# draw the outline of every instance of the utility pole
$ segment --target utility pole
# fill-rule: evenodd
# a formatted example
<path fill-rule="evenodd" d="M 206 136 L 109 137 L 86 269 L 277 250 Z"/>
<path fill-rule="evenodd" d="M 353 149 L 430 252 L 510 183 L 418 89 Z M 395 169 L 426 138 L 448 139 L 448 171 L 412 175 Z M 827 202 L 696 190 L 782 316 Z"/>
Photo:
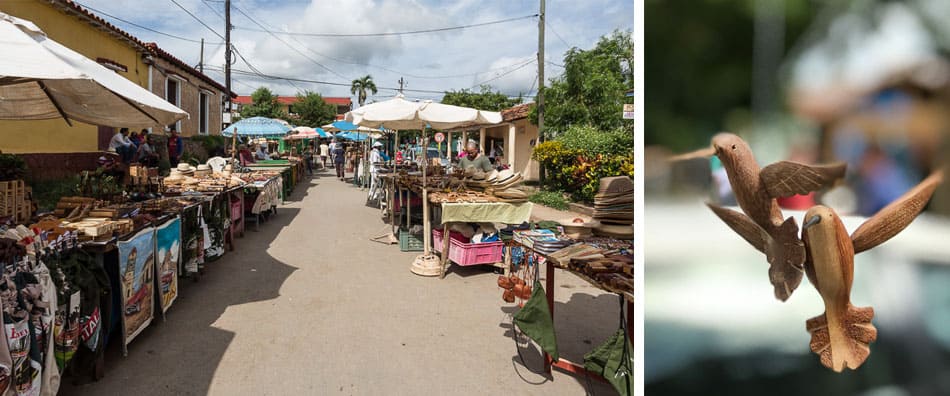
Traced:
<path fill-rule="evenodd" d="M 226 49 L 225 54 L 225 70 L 227 105 L 227 111 L 230 118 L 232 111 L 231 88 L 231 66 L 232 62 L 231 39 L 231 25 L 230 20 L 231 0 L 225 0 L 225 22 L 226 26 L 225 33 L 225 45 Z"/>
<path fill-rule="evenodd" d="M 204 40 L 202 37 L 201 39 L 200 56 L 199 63 L 198 67 L 199 71 L 203 73 L 203 61 L 204 55 L 203 57 L 204 51 Z"/>
<path fill-rule="evenodd" d="M 400 77 L 399 81 L 398 79 L 399 86 L 399 90 L 400 94 L 403 94 L 403 88 L 406 82 L 403 77 Z"/>
<path fill-rule="evenodd" d="M 540 0 L 540 5 L 538 27 L 539 36 L 538 43 L 538 90 L 537 99 L 538 129 L 539 133 L 538 142 L 544 142 L 544 113 L 545 109 L 544 104 L 544 97 L 545 79 L 544 75 L 545 65 L 545 57 L 544 53 L 545 45 L 545 0 Z M 539 177 L 542 188 L 544 186 L 545 176 L 545 171 L 544 167 L 539 167 Z"/>

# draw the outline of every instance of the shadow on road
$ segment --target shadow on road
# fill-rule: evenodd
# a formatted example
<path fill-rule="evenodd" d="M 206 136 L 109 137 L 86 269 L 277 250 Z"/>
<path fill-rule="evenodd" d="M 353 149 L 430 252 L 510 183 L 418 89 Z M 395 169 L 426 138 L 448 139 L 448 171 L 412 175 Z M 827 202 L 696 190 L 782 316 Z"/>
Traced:
<path fill-rule="evenodd" d="M 106 371 L 104 381 L 119 381 L 125 394 L 133 395 L 158 394 L 201 395 L 208 394 L 215 372 L 236 334 L 216 327 L 215 323 L 229 307 L 244 304 L 276 299 L 284 282 L 297 269 L 273 258 L 266 250 L 283 228 L 290 224 L 301 209 L 280 207 L 276 216 L 260 226 L 260 232 L 249 233 L 242 239 L 237 239 L 235 249 L 218 260 L 207 264 L 204 275 L 197 282 L 183 277 L 180 281 L 179 297 L 169 310 L 165 322 L 157 317 L 129 346 L 129 357 L 123 357 L 119 337 L 112 339 L 106 353 Z M 66 377 L 60 389 L 60 395 L 78 395 L 91 393 L 91 386 L 73 384 L 74 378 Z M 294 194 L 305 194 L 306 189 L 298 188 Z"/>

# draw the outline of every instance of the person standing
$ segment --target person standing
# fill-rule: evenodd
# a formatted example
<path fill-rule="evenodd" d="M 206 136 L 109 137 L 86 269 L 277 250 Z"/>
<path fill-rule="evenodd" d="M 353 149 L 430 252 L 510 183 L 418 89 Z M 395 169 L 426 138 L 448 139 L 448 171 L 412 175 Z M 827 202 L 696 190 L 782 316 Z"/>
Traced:
<path fill-rule="evenodd" d="M 117 153 L 123 163 L 130 163 L 135 153 L 135 149 L 133 144 L 128 138 L 128 128 L 122 128 L 110 139 L 109 150 Z"/>
<path fill-rule="evenodd" d="M 183 151 L 183 143 L 181 138 L 178 134 L 174 127 L 172 126 L 170 136 L 168 140 L 168 150 L 169 160 L 172 167 L 174 167 L 178 164 Z"/>
<path fill-rule="evenodd" d="M 332 152 L 336 174 L 340 181 L 344 181 L 345 177 L 344 176 L 344 164 L 346 160 L 346 152 L 344 147 L 341 143 L 333 142 L 334 148 Z"/>
<path fill-rule="evenodd" d="M 339 144 L 336 139 L 337 138 L 333 138 L 328 148 L 331 159 L 331 167 L 333 167 L 336 162 L 336 157 L 335 155 L 336 149 Z"/>
<path fill-rule="evenodd" d="M 321 160 L 322 166 L 325 170 L 326 166 L 327 158 L 329 154 L 330 149 L 326 142 L 322 142 L 319 146 L 319 152 Z"/>

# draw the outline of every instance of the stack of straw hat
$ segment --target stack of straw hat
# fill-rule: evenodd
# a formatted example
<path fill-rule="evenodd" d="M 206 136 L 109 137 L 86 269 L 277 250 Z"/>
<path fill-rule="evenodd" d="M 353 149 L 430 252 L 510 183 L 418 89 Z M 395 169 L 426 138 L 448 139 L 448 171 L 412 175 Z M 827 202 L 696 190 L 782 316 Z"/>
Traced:
<path fill-rule="evenodd" d="M 633 238 L 634 202 L 634 185 L 632 180 L 626 176 L 604 178 L 600 179 L 600 188 L 594 199 L 594 212 L 593 217 L 601 223 L 599 227 L 595 228 L 595 233 L 599 235 L 624 239 Z"/>

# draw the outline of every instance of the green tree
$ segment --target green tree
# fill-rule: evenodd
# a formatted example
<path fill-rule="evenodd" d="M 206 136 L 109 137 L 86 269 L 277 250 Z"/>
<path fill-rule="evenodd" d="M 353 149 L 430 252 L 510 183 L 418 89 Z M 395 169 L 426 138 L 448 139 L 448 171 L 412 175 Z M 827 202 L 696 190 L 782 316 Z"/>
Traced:
<path fill-rule="evenodd" d="M 632 123 L 621 118 L 626 91 L 634 88 L 633 60 L 633 44 L 630 31 L 615 31 L 611 34 L 600 38 L 594 49 L 586 50 L 572 48 L 566 52 L 564 59 L 564 71 L 562 75 L 550 81 L 550 85 L 544 89 L 545 99 L 544 134 L 551 136 L 561 133 L 576 125 L 590 125 L 601 131 L 611 130 L 623 127 L 632 133 Z M 529 116 L 532 121 L 537 123 L 537 108 L 533 108 Z"/>
<path fill-rule="evenodd" d="M 367 75 L 358 79 L 354 79 L 351 83 L 351 94 L 356 94 L 358 97 L 358 102 L 361 107 L 365 104 L 368 91 L 375 95 L 378 91 L 375 83 L 372 79 L 372 75 Z"/>
<path fill-rule="evenodd" d="M 337 110 L 336 106 L 325 102 L 322 96 L 318 93 L 310 91 L 305 92 L 297 95 L 297 102 L 292 106 L 293 112 L 297 114 L 299 118 L 298 124 L 306 126 L 317 127 L 333 121 L 336 115 Z"/>
<path fill-rule="evenodd" d="M 645 55 L 643 61 L 645 80 L 643 114 L 645 126 L 644 138 L 647 145 L 663 145 L 677 151 L 689 150 L 708 144 L 712 135 L 727 128 L 733 128 L 749 119 L 752 87 L 755 2 L 750 0 L 649 0 L 644 2 L 645 22 Z M 849 3 L 841 2 L 784 1 L 784 47 L 786 56 L 822 8 L 819 4 Z M 780 100 L 785 94 L 779 93 L 774 96 Z"/>
<path fill-rule="evenodd" d="M 474 108 L 482 110 L 495 111 L 499 111 L 521 103 L 522 99 L 520 96 L 516 98 L 510 98 L 506 95 L 497 91 L 493 91 L 490 85 L 481 85 L 478 92 L 467 89 L 448 91 L 446 91 L 441 103 L 446 104 Z"/>
<path fill-rule="evenodd" d="M 251 94 L 252 104 L 241 109 L 241 117 L 244 118 L 257 117 L 255 116 L 274 118 L 285 118 L 286 114 L 281 108 L 278 102 L 277 97 L 274 93 L 265 87 L 260 87 Z"/>

